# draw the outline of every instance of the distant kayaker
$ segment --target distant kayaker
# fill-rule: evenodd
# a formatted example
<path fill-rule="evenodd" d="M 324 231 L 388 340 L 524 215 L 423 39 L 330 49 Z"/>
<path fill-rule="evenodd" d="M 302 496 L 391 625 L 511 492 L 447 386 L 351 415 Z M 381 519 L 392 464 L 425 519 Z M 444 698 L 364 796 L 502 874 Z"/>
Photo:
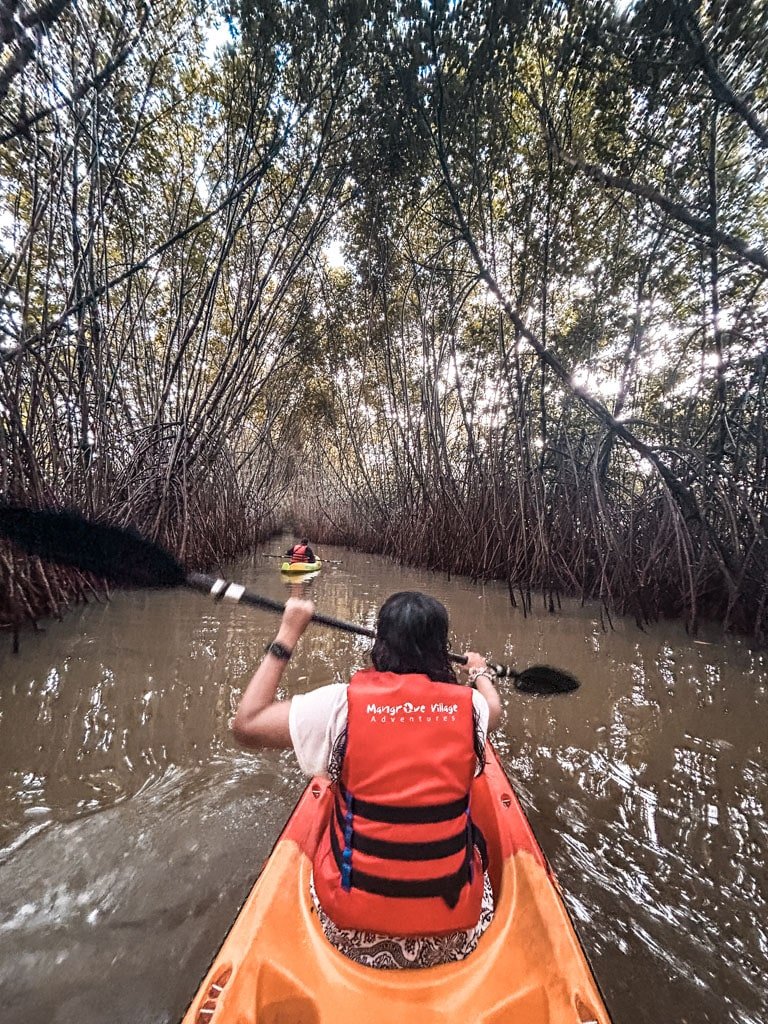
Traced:
<path fill-rule="evenodd" d="M 448 655 L 448 615 L 441 602 L 418 592 L 392 594 L 380 608 L 371 658 L 374 667 L 355 673 L 348 685 L 336 682 L 280 702 L 274 698 L 288 659 L 311 619 L 315 604 L 298 598 L 289 598 L 278 633 L 245 691 L 231 727 L 237 740 L 247 747 L 293 748 L 304 773 L 328 775 L 334 782 L 334 802 L 313 862 L 312 896 L 326 936 L 343 954 L 364 965 L 380 968 L 424 967 L 460 960 L 470 954 L 493 916 L 493 895 L 486 871 L 485 841 L 472 819 L 470 792 L 473 777 L 483 771 L 486 734 L 498 725 L 501 713 L 499 697 L 483 656 L 468 651 L 466 671 L 473 688 L 459 686 Z"/>
<path fill-rule="evenodd" d="M 308 540 L 304 538 L 290 548 L 285 553 L 290 560 L 291 564 L 294 564 L 307 562 L 311 563 L 316 561 L 315 554 L 309 545 Z"/>

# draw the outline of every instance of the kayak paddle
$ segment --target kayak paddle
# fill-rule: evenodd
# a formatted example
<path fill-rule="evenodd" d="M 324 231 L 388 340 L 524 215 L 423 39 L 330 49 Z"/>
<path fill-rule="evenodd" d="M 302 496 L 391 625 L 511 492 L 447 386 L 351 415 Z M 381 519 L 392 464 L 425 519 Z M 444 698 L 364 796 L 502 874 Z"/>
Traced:
<path fill-rule="evenodd" d="M 268 553 L 263 552 L 261 557 L 279 559 L 286 562 L 290 556 L 286 554 Z M 340 560 L 334 560 L 323 558 L 318 559 L 324 565 L 341 565 L 344 563 Z"/>
<path fill-rule="evenodd" d="M 199 573 L 187 573 L 179 561 L 160 545 L 150 541 L 132 529 L 92 522 L 79 514 L 70 511 L 38 510 L 9 505 L 0 505 L 0 535 L 13 542 L 29 554 L 51 562 L 70 566 L 110 581 L 118 586 L 160 588 L 185 587 L 208 593 L 217 600 L 224 599 L 283 613 L 284 603 L 250 592 L 239 584 Z M 528 693 L 549 694 L 569 692 L 579 687 L 578 681 L 570 674 L 546 665 L 531 666 L 519 672 L 511 667 L 488 662 L 489 666 L 498 677 L 511 678 L 517 690 Z M 311 620 L 340 630 L 375 639 L 375 630 L 316 612 Z M 466 657 L 450 652 L 449 656 L 454 663 L 466 664 Z"/>

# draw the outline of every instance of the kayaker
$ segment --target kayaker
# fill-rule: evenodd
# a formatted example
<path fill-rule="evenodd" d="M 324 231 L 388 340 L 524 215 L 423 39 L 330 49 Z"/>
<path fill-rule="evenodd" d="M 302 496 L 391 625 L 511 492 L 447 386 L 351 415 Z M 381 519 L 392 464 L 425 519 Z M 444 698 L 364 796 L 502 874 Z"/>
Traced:
<path fill-rule="evenodd" d="M 309 545 L 308 540 L 304 538 L 294 545 L 285 553 L 292 564 L 307 562 L 312 563 L 317 561 L 313 551 Z"/>
<path fill-rule="evenodd" d="M 231 727 L 237 740 L 247 747 L 293 748 L 306 775 L 324 774 L 334 781 L 335 800 L 313 863 L 312 896 L 326 937 L 347 956 L 364 965 L 381 968 L 424 967 L 464 959 L 474 948 L 493 915 L 493 896 L 486 871 L 483 837 L 472 821 L 469 793 L 473 776 L 481 772 L 486 734 L 500 723 L 500 700 L 484 657 L 468 651 L 465 670 L 473 688 L 459 686 L 448 654 L 448 615 L 442 603 L 419 592 L 393 594 L 381 607 L 371 657 L 372 667 L 354 674 L 349 684 L 333 683 L 286 700 L 274 699 L 285 668 L 315 609 L 307 599 L 289 598 L 278 633 L 244 692 Z"/>

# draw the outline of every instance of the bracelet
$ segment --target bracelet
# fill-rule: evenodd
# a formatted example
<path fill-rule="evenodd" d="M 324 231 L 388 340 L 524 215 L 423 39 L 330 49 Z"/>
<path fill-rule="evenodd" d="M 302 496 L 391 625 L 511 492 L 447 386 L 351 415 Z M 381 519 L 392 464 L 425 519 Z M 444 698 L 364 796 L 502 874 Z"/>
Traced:
<path fill-rule="evenodd" d="M 474 686 L 477 678 L 482 675 L 487 677 L 491 683 L 493 683 L 493 679 L 490 668 L 483 668 L 470 670 L 468 677 L 470 685 Z"/>
<path fill-rule="evenodd" d="M 282 661 L 288 661 L 293 653 L 291 649 L 277 640 L 265 646 L 265 652 L 274 656 Z"/>

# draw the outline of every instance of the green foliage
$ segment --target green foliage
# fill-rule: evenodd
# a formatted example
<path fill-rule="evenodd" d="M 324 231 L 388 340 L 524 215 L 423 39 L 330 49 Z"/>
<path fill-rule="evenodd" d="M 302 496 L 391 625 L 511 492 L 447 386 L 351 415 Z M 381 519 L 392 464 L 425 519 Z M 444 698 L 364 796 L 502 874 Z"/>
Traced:
<path fill-rule="evenodd" d="M 691 562 L 754 580 L 760 574 L 735 553 L 764 550 L 753 536 L 766 517 L 766 310 L 760 248 L 768 225 L 768 53 L 765 0 L 715 7 L 690 0 L 642 0 L 628 7 L 604 0 L 461 0 L 456 3 L 254 0 L 218 4 L 90 0 L 52 26 L 49 40 L 11 81 L 0 115 L 9 139 L 0 156 L 5 220 L 2 327 L 18 353 L 2 362 L 1 432 L 12 439 L 1 485 L 128 518 L 135 513 L 182 545 L 194 531 L 184 517 L 206 515 L 198 493 L 210 481 L 231 481 L 236 508 L 276 509 L 299 466 L 313 463 L 317 514 L 340 501 L 361 536 L 384 536 L 387 515 L 421 522 L 445 513 L 453 524 L 472 523 L 492 571 L 506 572 L 512 562 L 505 536 L 520 530 L 520 579 L 563 579 L 592 593 L 630 594 L 651 564 L 654 528 L 663 518 L 685 602 L 696 605 Z M 576 571 L 559 538 L 590 536 Z M 327 268 L 323 248 L 333 236 L 342 243 L 347 266 Z M 212 56 L 208 39 L 217 17 L 229 28 L 226 43 Z M 636 523 L 627 545 L 630 568 L 619 570 L 623 523 Z M 608 551 L 617 569 L 610 587 L 596 569 Z"/>

